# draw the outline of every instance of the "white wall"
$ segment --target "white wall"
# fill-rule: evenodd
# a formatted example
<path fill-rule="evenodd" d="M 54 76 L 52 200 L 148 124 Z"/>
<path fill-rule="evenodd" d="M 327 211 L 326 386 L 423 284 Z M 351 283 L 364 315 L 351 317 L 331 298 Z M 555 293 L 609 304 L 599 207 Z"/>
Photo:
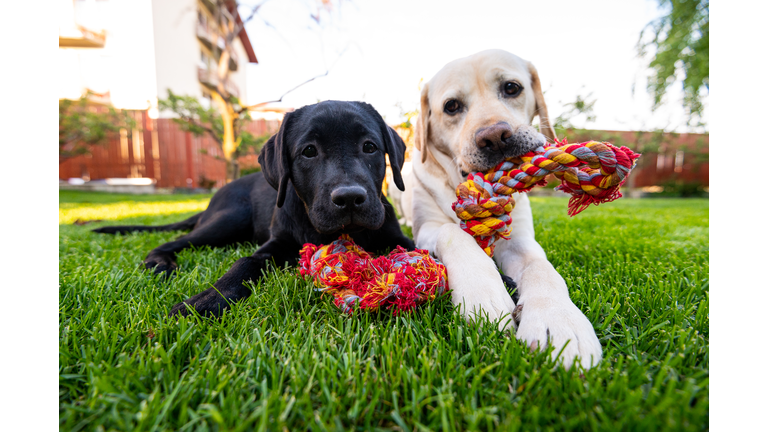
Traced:
<path fill-rule="evenodd" d="M 155 47 L 154 40 L 152 0 L 109 0 L 111 13 L 105 49 L 111 57 L 111 63 L 109 80 L 111 99 L 115 107 L 125 109 L 147 109 L 157 96 L 157 82 L 155 76 Z"/>
<path fill-rule="evenodd" d="M 59 49 L 57 55 L 57 77 L 59 81 L 59 98 L 77 99 L 87 88 L 99 93 L 110 92 L 112 102 L 116 108 L 142 110 L 156 106 L 157 98 L 166 98 L 168 87 L 176 94 L 193 96 L 204 101 L 198 74 L 201 47 L 196 35 L 198 0 L 76 0 L 72 9 L 72 0 L 59 0 L 61 10 L 71 17 L 76 10 L 81 25 L 88 24 L 88 28 L 95 31 L 103 29 L 107 32 L 105 47 L 101 49 Z M 238 37 L 234 45 L 239 59 L 238 70 L 231 74 L 231 78 L 240 91 L 243 104 L 247 95 L 246 78 L 248 56 Z"/>
<path fill-rule="evenodd" d="M 200 45 L 196 36 L 197 6 L 197 0 L 153 0 L 152 5 L 152 14 L 154 18 L 154 49 L 156 68 L 156 88 L 157 96 L 161 98 L 167 97 L 167 89 L 171 88 L 174 93 L 202 98 L 202 93 L 198 78 L 197 71 L 200 55 Z"/>
<path fill-rule="evenodd" d="M 109 0 L 108 2 L 91 0 L 75 0 L 73 9 L 69 7 L 73 0 L 60 0 L 61 11 L 65 11 L 74 19 L 72 11 L 76 11 L 76 20 L 78 24 L 86 26 L 91 31 L 106 31 L 106 39 L 104 48 L 60 48 L 57 53 L 56 74 L 59 81 L 58 98 L 77 99 L 88 89 L 101 93 L 109 92 L 114 106 L 121 109 L 147 109 L 157 95 L 157 85 L 155 79 L 155 61 L 153 37 L 151 0 Z M 66 25 L 63 18 L 59 28 Z"/>
<path fill-rule="evenodd" d="M 80 75 L 80 66 L 78 50 L 72 49 L 61 49 L 57 49 L 56 67 L 54 71 L 58 80 L 57 91 L 58 99 L 76 99 L 83 95 L 83 86 Z M 75 25 L 75 14 L 74 5 L 72 0 L 58 0 L 59 14 L 59 36 L 74 37 L 79 36 L 79 31 Z"/>
<path fill-rule="evenodd" d="M 58 99 L 77 99 L 82 96 L 85 87 L 80 75 L 80 58 L 78 52 L 80 50 L 72 49 L 64 49 L 60 48 L 57 50 L 56 67 L 56 78 L 58 79 L 57 92 Z"/>

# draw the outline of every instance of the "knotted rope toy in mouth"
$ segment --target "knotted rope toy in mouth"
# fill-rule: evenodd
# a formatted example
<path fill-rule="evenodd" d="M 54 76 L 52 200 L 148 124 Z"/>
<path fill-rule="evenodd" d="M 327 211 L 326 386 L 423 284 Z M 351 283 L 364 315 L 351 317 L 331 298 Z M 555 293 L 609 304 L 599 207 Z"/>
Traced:
<path fill-rule="evenodd" d="M 475 172 L 469 175 L 467 180 L 456 188 L 457 201 L 451 206 L 460 220 L 461 229 L 473 236 L 489 257 L 493 255 L 495 247 L 494 242 L 500 238 L 509 239 L 512 219 L 510 215 L 516 204 L 511 194 L 515 192 L 529 192 L 533 187 L 546 185 L 545 177 L 553 173 L 562 183 L 555 189 L 571 194 L 568 207 L 568 215 L 574 216 L 593 204 L 609 202 L 621 197 L 620 187 L 626 180 L 640 155 L 625 147 L 618 148 L 610 143 L 593 141 L 571 145 L 564 140 L 548 146 L 543 146 L 521 156 L 505 160 L 486 173 Z"/>
<path fill-rule="evenodd" d="M 356 305 L 363 310 L 375 311 L 381 309 L 391 310 L 395 314 L 407 311 L 435 298 L 448 290 L 446 267 L 436 259 L 431 257 L 427 251 L 418 249 L 410 252 L 399 246 L 388 255 L 374 258 L 351 240 L 348 235 L 342 235 L 339 239 L 328 245 L 318 246 L 308 243 L 301 248 L 299 265 L 301 276 L 311 276 L 320 290 L 333 296 L 335 304 L 346 313 L 351 313 Z"/>

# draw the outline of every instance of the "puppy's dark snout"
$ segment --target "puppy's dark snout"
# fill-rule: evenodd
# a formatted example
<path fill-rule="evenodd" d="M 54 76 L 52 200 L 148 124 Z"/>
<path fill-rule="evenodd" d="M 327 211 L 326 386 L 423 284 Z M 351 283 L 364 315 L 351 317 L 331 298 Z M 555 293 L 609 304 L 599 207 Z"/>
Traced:
<path fill-rule="evenodd" d="M 513 132 L 510 126 L 504 122 L 499 122 L 497 124 L 477 130 L 475 137 L 477 147 L 481 148 L 488 147 L 495 151 L 503 147 L 505 141 L 509 139 L 512 136 Z"/>
<path fill-rule="evenodd" d="M 344 186 L 334 189 L 331 193 L 331 199 L 334 204 L 345 209 L 354 209 L 364 204 L 367 198 L 366 190 L 360 186 Z"/>

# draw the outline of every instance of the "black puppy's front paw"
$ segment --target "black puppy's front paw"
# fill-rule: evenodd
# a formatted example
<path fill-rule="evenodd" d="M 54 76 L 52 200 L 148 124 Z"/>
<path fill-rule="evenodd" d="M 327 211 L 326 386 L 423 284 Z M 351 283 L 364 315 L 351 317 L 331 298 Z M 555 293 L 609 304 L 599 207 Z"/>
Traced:
<path fill-rule="evenodd" d="M 177 270 L 178 266 L 172 258 L 164 256 L 148 256 L 143 262 L 146 270 L 152 270 L 156 274 L 160 274 L 167 278 L 175 271 Z"/>
<path fill-rule="evenodd" d="M 190 312 L 188 308 L 188 304 L 201 315 L 207 317 L 219 317 L 229 306 L 229 302 L 217 292 L 215 288 L 209 288 L 209 289 L 195 295 L 184 301 L 173 306 L 169 314 L 170 318 L 177 315 L 184 316 L 188 316 Z"/>

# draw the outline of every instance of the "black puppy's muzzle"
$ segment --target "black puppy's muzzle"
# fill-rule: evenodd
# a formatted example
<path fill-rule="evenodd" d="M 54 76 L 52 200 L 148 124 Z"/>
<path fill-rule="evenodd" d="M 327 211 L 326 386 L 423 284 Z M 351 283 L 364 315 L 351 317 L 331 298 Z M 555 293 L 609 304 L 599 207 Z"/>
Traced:
<path fill-rule="evenodd" d="M 362 186 L 340 186 L 331 191 L 331 202 L 342 210 L 351 211 L 355 211 L 365 204 L 367 197 L 367 192 Z"/>
<path fill-rule="evenodd" d="M 366 229 L 378 229 L 383 224 L 385 216 L 384 207 L 376 195 L 376 191 L 369 187 L 367 188 L 360 184 L 348 184 L 331 186 L 326 192 L 320 194 L 324 199 L 316 199 L 310 209 L 309 213 L 315 227 L 320 233 L 331 233 L 335 232 L 350 233 Z"/>

